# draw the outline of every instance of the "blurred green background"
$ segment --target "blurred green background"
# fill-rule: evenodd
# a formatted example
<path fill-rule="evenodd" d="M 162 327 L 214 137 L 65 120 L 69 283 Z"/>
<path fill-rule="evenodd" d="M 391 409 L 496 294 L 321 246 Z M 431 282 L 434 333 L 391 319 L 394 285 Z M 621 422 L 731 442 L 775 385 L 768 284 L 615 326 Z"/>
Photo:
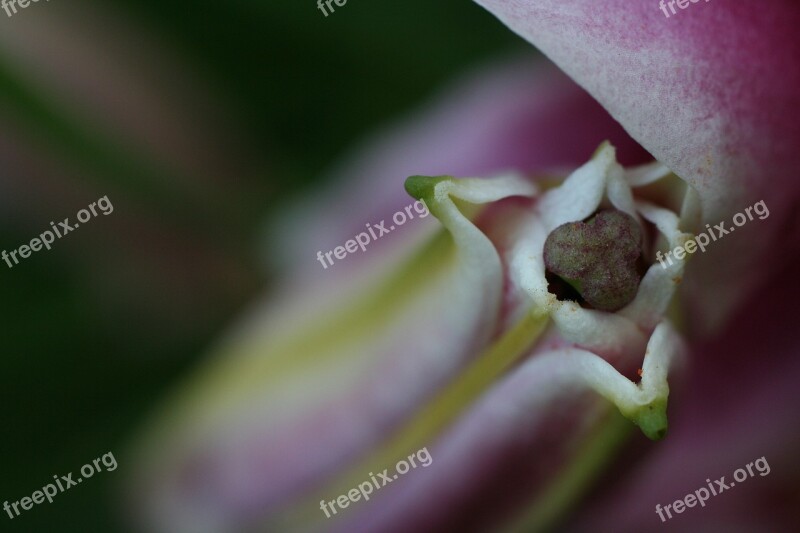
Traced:
<path fill-rule="evenodd" d="M 12 251 L 58 222 L 107 194 L 114 207 L 113 215 L 97 218 L 11 269 L 0 263 L 2 295 L 1 444 L 0 500 L 16 501 L 107 452 L 112 451 L 120 464 L 116 471 L 102 473 L 11 520 L 0 514 L 0 531 L 125 531 L 126 524 L 117 489 L 126 476 L 125 450 L 137 428 L 247 304 L 269 287 L 270 275 L 259 261 L 259 235 L 271 210 L 309 187 L 349 146 L 417 106 L 452 77 L 494 57 L 530 48 L 470 1 L 351 0 L 326 19 L 314 1 L 114 0 L 102 3 L 56 1 L 32 4 L 9 19 L 0 11 L 0 248 Z M 194 134 L 203 140 L 172 150 Z M 143 80 L 144 90 L 123 80 Z"/>

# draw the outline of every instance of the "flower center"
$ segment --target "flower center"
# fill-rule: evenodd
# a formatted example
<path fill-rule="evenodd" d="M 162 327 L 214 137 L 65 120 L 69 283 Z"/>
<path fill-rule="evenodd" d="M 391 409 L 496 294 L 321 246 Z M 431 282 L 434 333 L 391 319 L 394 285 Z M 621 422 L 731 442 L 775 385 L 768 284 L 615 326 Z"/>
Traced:
<path fill-rule="evenodd" d="M 544 247 L 544 259 L 551 283 L 557 295 L 565 299 L 575 299 L 575 291 L 585 303 L 596 309 L 611 312 L 620 310 L 635 298 L 642 277 L 637 266 L 642 254 L 642 231 L 635 219 L 620 210 L 612 209 L 600 211 L 584 221 L 566 223 L 554 229 L 547 238 Z"/>

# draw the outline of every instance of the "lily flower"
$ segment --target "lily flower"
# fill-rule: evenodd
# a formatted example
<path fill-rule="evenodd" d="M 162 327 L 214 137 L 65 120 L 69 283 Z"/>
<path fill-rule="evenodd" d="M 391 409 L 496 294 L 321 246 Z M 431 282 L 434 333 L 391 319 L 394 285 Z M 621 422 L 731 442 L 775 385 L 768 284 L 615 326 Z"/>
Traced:
<path fill-rule="evenodd" d="M 772 110 L 797 101 L 797 93 L 776 83 L 787 75 L 783 29 L 798 16 L 798 8 L 763 9 L 751 24 L 740 8 L 718 3 L 712 32 L 704 24 L 659 20 L 639 3 L 607 1 L 599 17 L 596 2 L 482 2 L 540 48 L 595 97 L 657 161 L 623 167 L 616 153 L 641 156 L 634 143 L 578 89 L 544 66 L 531 75 L 516 64 L 469 79 L 416 122 L 401 126 L 342 168 L 349 181 L 327 197 L 331 208 L 287 218 L 287 264 L 296 275 L 219 345 L 207 365 L 179 392 L 139 443 L 139 467 L 131 486 L 137 511 L 149 531 L 362 531 L 544 529 L 559 522 L 610 462 L 635 427 L 653 441 L 667 436 L 670 384 L 690 362 L 682 325 L 689 315 L 696 334 L 712 334 L 769 270 L 753 274 L 753 265 L 778 235 L 760 233 L 755 222 L 702 252 L 661 263 L 656 254 L 686 246 L 698 232 L 763 199 L 773 220 L 783 221 L 796 196 L 787 185 L 796 161 L 797 126 Z M 423 202 L 433 217 L 403 228 L 328 272 L 314 261 L 319 230 L 352 228 L 356 234 L 371 220 L 391 218 L 391 209 L 411 201 Z M 783 22 L 762 36 L 778 53 L 767 66 L 737 60 L 728 39 L 743 28 L 756 33 L 769 15 Z M 422 467 L 386 477 L 386 471 L 423 448 L 431 460 Z M 554 157 L 531 140 L 528 130 L 562 139 L 563 151 Z M 651 20 L 677 29 L 661 29 L 656 45 L 646 47 L 640 26 Z M 677 53 L 689 34 L 703 47 L 691 63 Z M 382 471 L 383 483 L 366 495 L 356 489 Z M 684 276 L 690 281 L 683 308 L 675 298 Z M 354 207 L 334 216 L 342 198 Z M 401 180 L 410 198 L 398 196 Z M 582 149 L 588 161 L 574 160 Z M 701 61 L 717 58 L 719 67 Z"/>

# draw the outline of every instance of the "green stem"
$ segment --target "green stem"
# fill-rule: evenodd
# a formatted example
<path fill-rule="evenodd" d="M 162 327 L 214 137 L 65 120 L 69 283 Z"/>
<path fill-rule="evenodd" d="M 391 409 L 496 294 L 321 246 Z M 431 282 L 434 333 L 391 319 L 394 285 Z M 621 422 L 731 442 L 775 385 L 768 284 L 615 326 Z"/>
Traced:
<path fill-rule="evenodd" d="M 616 456 L 617 452 L 633 432 L 631 424 L 615 409 L 609 407 L 608 416 L 603 418 L 596 426 L 595 432 L 585 443 L 569 464 L 552 483 L 536 496 L 520 517 L 505 530 L 509 533 L 529 533 L 552 530 L 562 521 L 569 510 L 573 508 L 587 492 L 596 478 Z"/>

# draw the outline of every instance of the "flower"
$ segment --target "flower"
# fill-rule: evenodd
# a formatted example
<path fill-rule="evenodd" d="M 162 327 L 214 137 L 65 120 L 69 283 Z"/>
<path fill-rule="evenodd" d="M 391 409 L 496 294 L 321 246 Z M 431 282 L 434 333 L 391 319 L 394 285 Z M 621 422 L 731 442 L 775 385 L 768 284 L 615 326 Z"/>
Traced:
<path fill-rule="evenodd" d="M 630 426 L 616 414 L 617 409 L 653 439 L 664 438 L 669 374 L 681 362 L 685 342 L 666 316 L 687 261 L 678 260 L 667 268 L 653 262 L 656 250 L 690 240 L 692 229 L 747 206 L 738 202 L 762 194 L 780 221 L 788 201 L 771 203 L 776 196 L 741 169 L 760 169 L 782 180 L 789 174 L 779 149 L 774 161 L 746 143 L 730 145 L 695 128 L 697 100 L 686 100 L 687 112 L 673 119 L 672 126 L 697 137 L 656 137 L 653 88 L 670 79 L 643 73 L 650 93 L 602 75 L 585 78 L 590 89 L 660 162 L 626 168 L 618 163 L 613 144 L 603 143 L 591 159 L 561 181 L 565 174 L 544 174 L 554 163 L 574 163 L 573 159 L 522 166 L 514 155 L 485 163 L 493 144 L 519 146 L 519 131 L 507 126 L 518 120 L 520 108 L 540 127 L 547 113 L 539 106 L 550 96 L 556 109 L 573 109 L 586 101 L 571 88 L 560 95 L 544 83 L 544 97 L 532 106 L 527 99 L 541 96 L 514 67 L 468 87 L 426 122 L 409 126 L 350 167 L 355 176 L 384 163 L 396 179 L 395 168 L 412 161 L 432 177 L 414 175 L 404 183 L 408 193 L 425 203 L 447 231 L 418 227 L 423 235 L 316 282 L 304 267 L 298 268 L 298 280 L 219 348 L 219 354 L 173 403 L 172 410 L 148 432 L 134 486 L 149 528 L 162 531 L 492 529 L 510 523 L 528 527 L 551 525 L 615 453 Z M 545 242 L 556 228 L 590 219 L 606 208 L 634 218 L 643 236 L 642 257 L 647 265 L 634 299 L 614 313 L 581 305 L 552 291 L 544 257 Z M 398 480 L 332 521 L 319 509 L 320 500 L 334 499 L 368 476 L 426 445 L 436 465 Z M 547 29 L 580 16 L 582 3 L 546 4 L 550 11 L 539 11 L 525 2 L 486 2 L 522 33 L 528 32 L 572 59 L 578 53 Z M 721 322 L 758 276 L 749 276 L 715 306 L 696 304 L 702 295 L 687 294 L 702 328 Z M 390 206 L 398 197 L 390 188 L 363 195 L 358 186 L 344 187 L 355 205 Z M 735 131 L 737 142 L 766 133 L 779 140 L 782 120 L 765 129 L 754 121 Z M 602 39 L 596 45 L 595 70 L 563 67 L 581 82 L 581 74 L 613 69 L 615 55 L 603 56 Z M 714 278 L 723 277 L 701 264 L 693 286 L 713 288 Z M 731 257 L 732 239 L 691 262 Z M 451 148 L 435 163 L 429 141 L 434 138 Z M 481 125 L 481 130 L 451 128 L 454 117 Z M 532 168 L 536 175 L 499 172 L 499 166 Z M 494 173 L 491 179 L 453 179 L 452 174 Z M 559 128 L 580 130 L 582 121 L 555 121 Z M 603 117 L 586 123 L 610 135 Z M 520 100 L 501 98 L 523 87 L 535 96 L 515 94 Z M 452 156 L 462 150 L 473 158 L 466 164 Z M 719 118 L 727 126 L 733 122 L 723 107 Z M 348 227 L 349 214 L 332 227 Z M 758 256 L 738 253 L 750 265 Z M 687 142 L 699 143 L 698 152 L 687 148 Z M 610 29 L 616 21 L 600 19 Z"/>
<path fill-rule="evenodd" d="M 715 224 L 759 200 L 785 215 L 796 202 L 796 195 L 786 193 L 794 188 L 800 127 L 790 109 L 798 108 L 800 72 L 796 58 L 800 47 L 794 34 L 800 11 L 792 1 L 771 2 L 768 7 L 754 0 L 718 5 L 705 5 L 667 21 L 657 6 L 647 1 L 608 0 L 601 5 L 583 0 L 477 0 L 513 30 L 531 42 L 590 93 L 650 153 L 696 189 L 702 205 L 702 223 Z M 702 329 L 712 330 L 763 280 L 765 264 L 780 264 L 766 259 L 778 249 L 785 254 L 787 244 L 776 231 L 755 236 L 750 231 L 747 254 L 734 245 L 722 246 L 697 258 L 687 281 L 691 293 L 714 292 L 716 299 L 695 298 L 692 319 L 702 323 Z"/>

